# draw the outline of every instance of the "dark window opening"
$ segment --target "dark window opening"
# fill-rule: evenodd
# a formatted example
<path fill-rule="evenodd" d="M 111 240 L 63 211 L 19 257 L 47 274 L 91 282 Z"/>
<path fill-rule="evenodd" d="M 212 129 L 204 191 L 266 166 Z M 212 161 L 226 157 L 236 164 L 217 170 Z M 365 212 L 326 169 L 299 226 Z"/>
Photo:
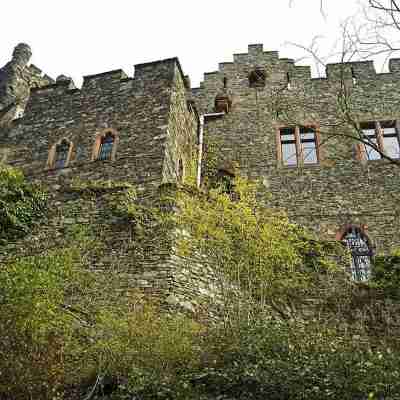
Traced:
<path fill-rule="evenodd" d="M 263 70 L 259 69 L 256 69 L 250 73 L 249 78 L 249 86 L 253 88 L 262 87 L 266 86 L 265 85 L 266 78 L 265 73 Z"/>
<path fill-rule="evenodd" d="M 350 270 L 353 280 L 358 281 L 366 281 L 370 278 L 371 272 L 371 258 L 373 254 L 372 250 L 370 246 L 369 241 L 365 234 L 357 227 L 349 227 L 343 236 L 342 240 L 348 248 L 351 254 L 351 261 Z"/>
<path fill-rule="evenodd" d="M 223 80 L 223 88 L 226 89 L 227 87 L 227 83 L 228 81 L 226 77 L 224 77 Z"/>
<path fill-rule="evenodd" d="M 291 78 L 289 72 L 286 73 L 287 89 L 290 90 L 291 88 Z"/>
<path fill-rule="evenodd" d="M 355 74 L 354 69 L 355 68 L 351 67 L 351 74 L 353 85 L 357 85 L 357 78 Z"/>
<path fill-rule="evenodd" d="M 179 159 L 178 164 L 178 180 L 179 182 L 183 182 L 184 176 L 184 167 L 182 159 Z"/>
<path fill-rule="evenodd" d="M 217 185 L 221 188 L 222 192 L 231 195 L 229 196 L 234 196 L 235 192 L 235 186 L 234 182 L 235 176 L 234 174 L 228 171 L 224 170 L 218 170 L 216 176 L 216 181 Z"/>
<path fill-rule="evenodd" d="M 63 168 L 67 165 L 68 156 L 70 148 L 70 144 L 67 140 L 63 139 L 62 142 L 56 145 L 54 163 L 54 168 Z"/>
<path fill-rule="evenodd" d="M 99 149 L 98 160 L 111 160 L 112 155 L 112 151 L 114 143 L 114 136 L 112 133 L 108 133 L 103 137 L 101 139 L 100 147 Z"/>

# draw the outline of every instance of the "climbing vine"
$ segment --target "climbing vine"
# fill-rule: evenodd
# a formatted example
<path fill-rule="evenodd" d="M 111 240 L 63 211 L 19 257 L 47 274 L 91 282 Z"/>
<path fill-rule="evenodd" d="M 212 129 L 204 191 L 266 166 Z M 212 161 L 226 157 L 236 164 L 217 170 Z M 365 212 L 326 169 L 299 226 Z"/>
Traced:
<path fill-rule="evenodd" d="M 46 201 L 47 197 L 45 191 L 38 186 L 27 182 L 22 173 L 17 169 L 0 165 L 0 244 L 23 236 L 43 217 L 46 206 Z"/>

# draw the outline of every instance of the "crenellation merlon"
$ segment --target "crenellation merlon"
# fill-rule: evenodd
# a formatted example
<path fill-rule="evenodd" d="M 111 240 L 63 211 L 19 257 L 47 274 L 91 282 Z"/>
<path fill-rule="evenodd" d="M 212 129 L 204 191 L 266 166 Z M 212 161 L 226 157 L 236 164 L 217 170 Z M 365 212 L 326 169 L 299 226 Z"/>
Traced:
<path fill-rule="evenodd" d="M 392 58 L 394 59 L 390 59 L 388 65 L 389 71 L 392 73 L 400 73 L 400 58 Z"/>
<path fill-rule="evenodd" d="M 63 94 L 72 91 L 80 91 L 76 87 L 71 78 L 67 80 L 63 80 L 55 82 L 45 86 L 33 88 L 31 90 L 31 97 L 36 96 L 46 96 L 50 94 L 55 95 Z"/>
<path fill-rule="evenodd" d="M 311 67 L 309 66 L 299 66 L 295 65 L 294 68 L 291 69 L 291 76 L 293 79 L 300 80 L 311 80 L 312 75 L 311 74 Z"/>
<path fill-rule="evenodd" d="M 336 80 L 353 76 L 359 79 L 375 79 L 377 74 L 374 66 L 373 61 L 353 61 L 355 62 L 335 63 L 331 63 L 326 66 L 326 75 L 329 80 Z"/>
<path fill-rule="evenodd" d="M 128 75 L 121 69 L 116 69 L 118 70 L 114 70 L 96 74 L 88 75 L 83 77 L 83 81 L 82 90 L 89 88 L 100 87 L 111 85 L 120 85 L 121 81 L 127 79 Z"/>
<path fill-rule="evenodd" d="M 249 44 L 248 47 L 248 54 L 262 54 L 263 52 L 263 44 Z"/>

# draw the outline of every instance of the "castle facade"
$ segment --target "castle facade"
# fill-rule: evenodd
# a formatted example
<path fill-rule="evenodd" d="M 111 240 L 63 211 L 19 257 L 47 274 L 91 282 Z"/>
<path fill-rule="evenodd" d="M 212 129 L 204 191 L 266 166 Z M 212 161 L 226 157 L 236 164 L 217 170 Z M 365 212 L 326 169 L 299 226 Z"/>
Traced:
<path fill-rule="evenodd" d="M 231 178 L 237 174 L 261 181 L 268 196 L 260 195 L 270 206 L 285 210 L 292 220 L 308 227 L 323 239 L 344 241 L 351 248 L 353 255 L 352 275 L 357 280 L 369 279 L 371 259 L 376 252 L 387 252 L 399 245 L 400 179 L 400 59 L 390 60 L 388 73 L 377 74 L 371 61 L 333 64 L 327 65 L 326 78 L 312 78 L 309 67 L 295 65 L 293 60 L 279 58 L 278 52 L 264 52 L 262 45 L 249 45 L 248 53 L 233 55 L 233 61 L 220 63 L 217 71 L 206 74 L 199 88 L 191 88 L 189 79 L 183 73 L 177 58 L 136 65 L 134 77 L 128 77 L 121 69 L 85 77 L 79 90 L 68 77 L 61 76 L 54 81 L 29 62 L 31 52 L 29 46 L 21 44 L 16 47 L 12 59 L 0 71 L 0 161 L 22 169 L 29 180 L 45 182 L 54 192 L 71 179 L 93 180 L 102 179 L 130 182 L 142 190 L 168 183 L 183 183 L 192 159 L 196 160 L 197 183 L 201 185 L 202 171 L 207 144 L 212 143 L 218 148 L 220 174 Z"/>

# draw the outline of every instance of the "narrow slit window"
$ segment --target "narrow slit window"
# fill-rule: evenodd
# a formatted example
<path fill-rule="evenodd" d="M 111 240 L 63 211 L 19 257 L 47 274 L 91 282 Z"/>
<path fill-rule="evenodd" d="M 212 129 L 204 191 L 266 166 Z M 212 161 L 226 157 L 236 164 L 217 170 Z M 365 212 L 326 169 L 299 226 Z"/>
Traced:
<path fill-rule="evenodd" d="M 282 161 L 284 165 L 289 166 L 296 166 L 298 162 L 297 148 L 296 143 L 296 133 L 295 128 L 282 128 L 280 131 L 280 137 L 281 147 Z"/>
<path fill-rule="evenodd" d="M 304 127 L 300 127 L 300 140 L 302 152 L 303 164 L 314 164 L 318 163 L 317 143 L 316 140 L 316 133 L 314 128 Z"/>
<path fill-rule="evenodd" d="M 115 139 L 113 134 L 109 132 L 106 135 L 101 138 L 101 141 L 97 160 L 111 160 L 112 156 L 112 152 Z"/>
<path fill-rule="evenodd" d="M 387 156 L 396 159 L 400 158 L 400 153 L 399 136 L 396 128 L 395 121 L 386 121 L 380 123 L 382 135 L 383 150 Z"/>
<path fill-rule="evenodd" d="M 54 168 L 64 168 L 67 164 L 68 157 L 70 148 L 70 142 L 64 139 L 60 143 L 56 145 L 54 161 Z"/>
<path fill-rule="evenodd" d="M 291 88 L 291 80 L 290 73 L 288 72 L 286 73 L 287 89 L 290 90 Z"/>

